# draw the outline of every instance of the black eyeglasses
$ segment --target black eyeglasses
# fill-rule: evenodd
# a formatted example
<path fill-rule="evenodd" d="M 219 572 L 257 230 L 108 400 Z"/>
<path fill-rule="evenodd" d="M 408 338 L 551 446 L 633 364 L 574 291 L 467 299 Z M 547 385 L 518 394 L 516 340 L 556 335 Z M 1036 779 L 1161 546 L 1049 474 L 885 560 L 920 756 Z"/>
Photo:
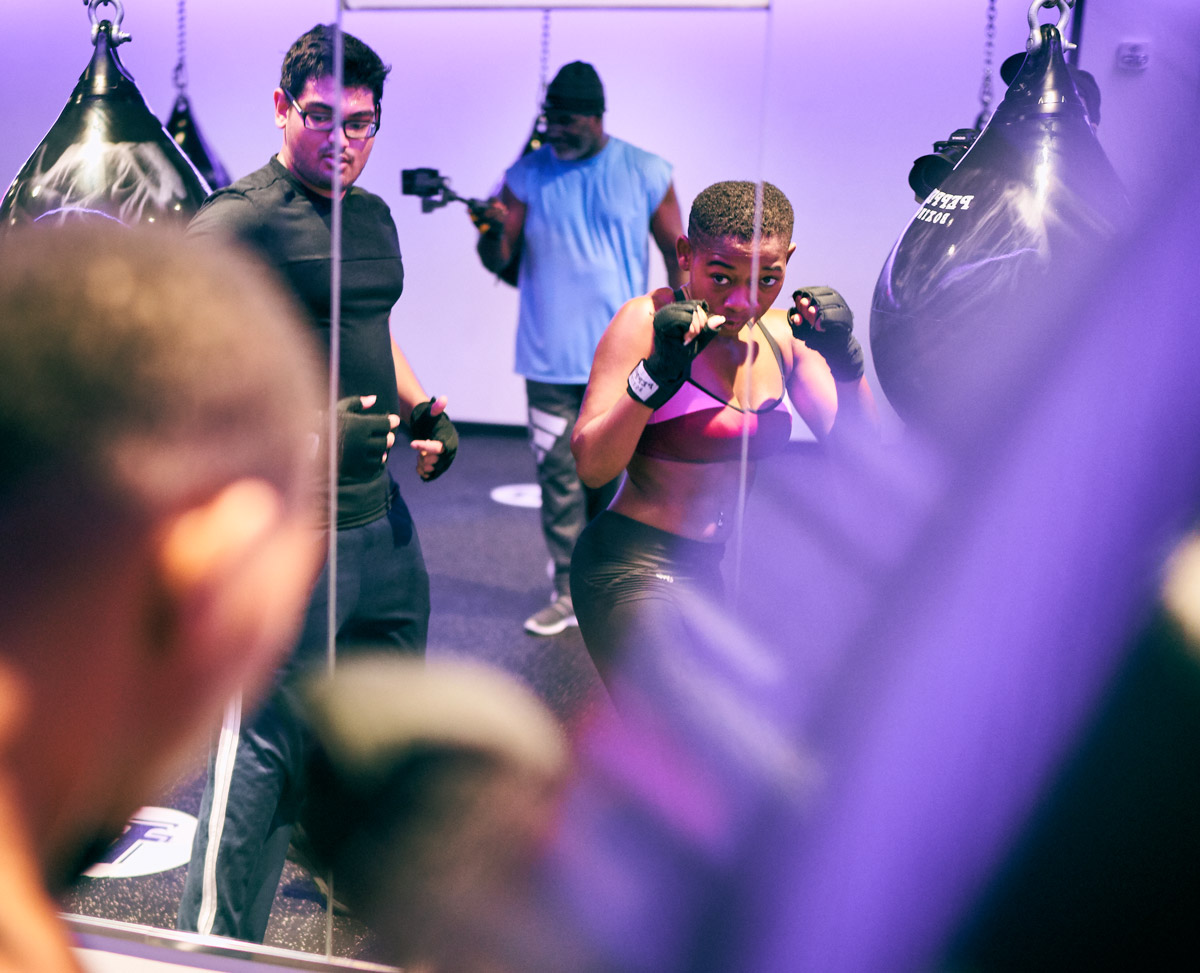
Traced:
<path fill-rule="evenodd" d="M 307 129 L 319 132 L 332 132 L 334 127 L 334 119 L 332 113 L 324 109 L 311 111 L 302 109 L 290 92 L 284 90 L 285 97 L 301 118 L 303 126 Z M 348 139 L 363 139 L 373 137 L 380 128 L 381 106 L 377 105 L 373 119 L 349 118 L 343 120 L 342 129 Z"/>

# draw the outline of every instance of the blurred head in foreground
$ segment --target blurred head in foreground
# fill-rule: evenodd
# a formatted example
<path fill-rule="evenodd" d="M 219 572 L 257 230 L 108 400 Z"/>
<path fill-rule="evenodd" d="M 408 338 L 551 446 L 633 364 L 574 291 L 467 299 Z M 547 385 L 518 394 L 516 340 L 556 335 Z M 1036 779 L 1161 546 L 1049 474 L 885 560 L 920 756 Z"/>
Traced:
<path fill-rule="evenodd" d="M 534 867 L 552 830 L 567 769 L 565 739 L 555 719 L 533 693 L 502 672 L 471 663 L 367 656 L 339 663 L 335 676 L 314 683 L 309 696 L 310 718 L 318 744 L 304 823 L 318 861 L 329 868 L 334 893 L 372 927 L 388 960 L 406 967 L 429 962 L 438 970 L 503 971 L 575 968 L 561 963 L 563 945 L 535 911 L 530 893 Z"/>
<path fill-rule="evenodd" d="M 312 530 L 313 422 L 321 399 L 317 359 L 303 337 L 294 306 L 251 255 L 158 232 L 149 235 L 109 223 L 12 232 L 0 239 L 0 693 L 0 813 L 10 817 L 51 888 L 64 881 L 179 769 L 179 758 L 199 753 L 226 700 L 241 687 L 256 693 L 290 644 L 320 558 L 318 535 Z"/>

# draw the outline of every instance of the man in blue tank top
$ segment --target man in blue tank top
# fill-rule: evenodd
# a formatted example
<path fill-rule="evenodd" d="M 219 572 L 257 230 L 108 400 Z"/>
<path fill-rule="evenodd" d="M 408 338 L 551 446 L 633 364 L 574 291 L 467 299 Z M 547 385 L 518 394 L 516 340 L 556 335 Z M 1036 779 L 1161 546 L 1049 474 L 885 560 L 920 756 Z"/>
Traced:
<path fill-rule="evenodd" d="M 553 602 L 524 622 L 527 632 L 550 636 L 576 624 L 569 591 L 569 566 L 575 540 L 588 520 L 608 505 L 617 482 L 595 490 L 580 484 L 569 443 L 587 382 L 595 348 L 610 320 L 624 302 L 648 290 L 649 242 L 651 235 L 662 254 L 671 287 L 684 282 L 674 248 L 683 228 L 668 161 L 605 133 L 603 84 L 591 64 L 578 61 L 563 66 L 547 88 L 545 145 L 523 157 L 507 170 L 500 200 L 489 211 L 477 249 L 485 266 L 499 274 L 519 251 L 518 287 L 520 294 L 515 370 L 526 378 L 530 436 L 542 498 L 542 528 L 554 567 Z"/>

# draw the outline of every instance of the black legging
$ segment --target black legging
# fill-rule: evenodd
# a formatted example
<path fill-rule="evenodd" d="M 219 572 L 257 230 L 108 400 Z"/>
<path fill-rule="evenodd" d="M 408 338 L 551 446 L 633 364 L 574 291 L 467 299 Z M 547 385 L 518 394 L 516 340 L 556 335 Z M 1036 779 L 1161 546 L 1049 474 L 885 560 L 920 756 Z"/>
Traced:
<path fill-rule="evenodd" d="M 571 595 L 584 642 L 602 678 L 607 682 L 615 666 L 625 657 L 636 658 L 659 647 L 676 648 L 691 642 L 695 636 L 689 625 L 688 600 L 699 597 L 711 603 L 723 601 L 724 587 L 719 567 L 725 545 L 693 540 L 663 531 L 611 511 L 604 511 L 587 526 L 576 543 L 571 566 Z"/>

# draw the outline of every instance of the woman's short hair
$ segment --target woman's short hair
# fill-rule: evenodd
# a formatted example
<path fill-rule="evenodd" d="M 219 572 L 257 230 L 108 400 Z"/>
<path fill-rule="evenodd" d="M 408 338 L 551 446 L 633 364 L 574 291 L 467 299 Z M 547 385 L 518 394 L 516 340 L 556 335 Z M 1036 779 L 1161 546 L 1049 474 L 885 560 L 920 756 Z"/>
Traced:
<path fill-rule="evenodd" d="M 690 240 L 711 242 L 730 237 L 749 243 L 755 238 L 756 222 L 756 198 L 760 185 L 762 198 L 761 221 L 761 237 L 773 237 L 791 241 L 794 219 L 792 206 L 782 191 L 770 182 L 734 181 L 722 181 L 709 186 L 694 198 L 689 215 L 688 236 Z"/>

